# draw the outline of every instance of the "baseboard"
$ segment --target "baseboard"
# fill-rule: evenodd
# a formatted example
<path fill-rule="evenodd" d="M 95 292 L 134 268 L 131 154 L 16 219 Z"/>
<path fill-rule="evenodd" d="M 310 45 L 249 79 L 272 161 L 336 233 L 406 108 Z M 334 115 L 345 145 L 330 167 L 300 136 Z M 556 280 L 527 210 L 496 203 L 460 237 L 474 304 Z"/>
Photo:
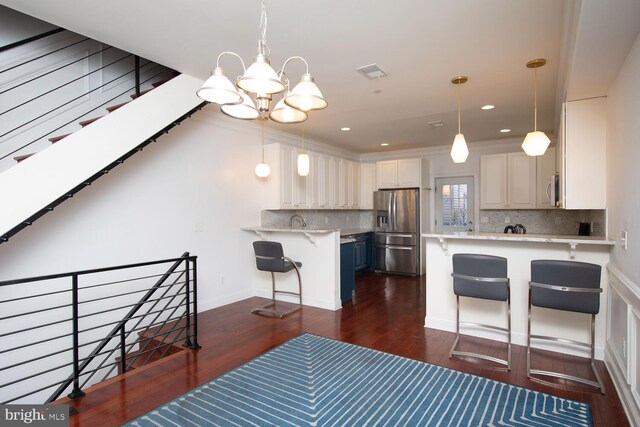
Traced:
<path fill-rule="evenodd" d="M 605 364 L 610 375 L 615 388 L 619 396 L 629 422 L 632 427 L 640 427 L 640 408 L 638 407 L 629 387 L 628 387 L 623 373 L 618 365 L 615 361 L 608 346 L 605 350 Z"/>
<path fill-rule="evenodd" d="M 237 292 L 230 294 L 228 294 L 220 298 L 214 298 L 203 300 L 199 298 L 198 305 L 198 311 L 200 312 L 244 300 L 250 298 L 254 296 L 252 290 L 245 290 L 243 291 Z"/>
<path fill-rule="evenodd" d="M 536 341 L 535 348 L 566 354 L 582 357 L 589 357 L 588 350 L 581 347 L 550 342 Z M 493 331 L 474 327 L 464 327 L 460 329 L 462 334 L 504 342 L 508 341 L 506 335 L 497 331 Z M 456 331 L 456 325 L 455 321 L 427 316 L 425 319 L 425 327 L 452 332 Z M 527 335 L 523 333 L 512 332 L 512 344 L 527 346 Z M 598 360 L 604 360 L 604 348 L 595 346 L 595 358 Z"/>
<path fill-rule="evenodd" d="M 303 305 L 324 309 L 335 311 L 341 309 L 341 301 L 334 301 L 312 298 L 307 297 L 303 295 L 302 301 Z M 272 295 L 271 290 L 255 289 L 253 291 L 253 296 L 271 299 Z M 281 295 L 276 298 L 282 301 L 295 303 L 299 302 L 295 296 L 285 295 Z"/>

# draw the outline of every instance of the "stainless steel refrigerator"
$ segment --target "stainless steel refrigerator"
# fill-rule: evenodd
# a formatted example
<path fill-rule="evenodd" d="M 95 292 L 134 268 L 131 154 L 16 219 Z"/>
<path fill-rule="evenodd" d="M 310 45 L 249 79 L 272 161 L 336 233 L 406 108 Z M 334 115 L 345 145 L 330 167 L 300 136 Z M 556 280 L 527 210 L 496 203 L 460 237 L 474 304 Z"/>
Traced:
<path fill-rule="evenodd" d="M 419 189 L 382 190 L 374 192 L 375 238 L 375 271 L 414 275 L 419 275 L 419 244 L 420 240 L 419 233 L 420 210 Z"/>

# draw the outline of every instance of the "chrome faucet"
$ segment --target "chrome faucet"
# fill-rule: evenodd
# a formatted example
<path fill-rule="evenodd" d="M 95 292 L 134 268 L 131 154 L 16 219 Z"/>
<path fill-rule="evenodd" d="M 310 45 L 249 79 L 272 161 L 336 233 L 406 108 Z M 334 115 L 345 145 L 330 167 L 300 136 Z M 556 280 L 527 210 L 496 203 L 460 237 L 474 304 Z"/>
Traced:
<path fill-rule="evenodd" d="M 298 214 L 295 214 L 290 217 L 289 226 L 291 228 L 293 227 L 293 223 L 296 218 L 300 223 L 301 227 L 301 228 L 305 228 L 307 225 L 303 217 L 302 216 Z"/>

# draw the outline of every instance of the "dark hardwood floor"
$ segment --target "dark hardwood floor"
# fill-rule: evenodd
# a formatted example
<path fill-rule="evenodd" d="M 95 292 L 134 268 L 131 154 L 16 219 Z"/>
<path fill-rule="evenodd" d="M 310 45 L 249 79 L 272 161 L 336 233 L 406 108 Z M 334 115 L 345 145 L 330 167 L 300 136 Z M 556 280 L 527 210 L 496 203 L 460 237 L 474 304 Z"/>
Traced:
<path fill-rule="evenodd" d="M 308 332 L 471 373 L 561 396 L 590 403 L 595 426 L 625 426 L 629 425 L 614 387 L 603 363 L 599 361 L 597 367 L 605 382 L 606 396 L 590 390 L 588 386 L 568 384 L 562 379 L 547 385 L 526 379 L 525 347 L 513 346 L 513 364 L 511 372 L 488 368 L 490 362 L 447 358 L 455 334 L 423 328 L 425 304 L 424 278 L 414 278 L 367 273 L 358 276 L 354 300 L 337 312 L 307 307 L 283 320 L 268 318 L 250 314 L 251 308 L 266 302 L 259 298 L 253 298 L 201 313 L 199 317 L 199 339 L 202 349 L 195 351 L 186 350 L 88 389 L 86 396 L 71 403 L 80 413 L 71 418 L 71 426 L 98 426 L 119 425 L 148 411 L 304 332 Z M 573 374 L 588 375 L 588 365 L 584 359 L 536 351 L 531 359 L 533 367 L 560 369 Z M 503 344 L 466 337 L 461 344 L 463 349 L 472 350 L 482 348 L 501 356 L 506 348 Z"/>

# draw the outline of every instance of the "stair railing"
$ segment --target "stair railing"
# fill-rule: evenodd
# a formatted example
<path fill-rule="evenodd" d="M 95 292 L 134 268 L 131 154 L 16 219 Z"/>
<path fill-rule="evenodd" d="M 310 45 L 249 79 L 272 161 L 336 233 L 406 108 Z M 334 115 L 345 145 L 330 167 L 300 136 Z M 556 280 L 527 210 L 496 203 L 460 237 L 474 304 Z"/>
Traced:
<path fill-rule="evenodd" d="M 0 282 L 0 399 L 0 403 L 51 403 L 67 392 L 70 399 L 85 395 L 83 389 L 113 376 L 115 368 L 122 374 L 135 366 L 139 366 L 186 348 L 194 350 L 200 348 L 197 338 L 197 257 L 185 252 L 181 257 L 148 262 L 20 279 Z"/>
<path fill-rule="evenodd" d="M 13 104 L 16 90 L 30 84 L 37 84 L 39 80 L 51 75 L 81 61 L 83 61 L 112 49 L 111 45 L 98 50 L 50 69 L 45 69 L 26 80 L 0 91 L 0 105 L 11 105 L 0 112 L 0 117 L 15 111 L 22 111 L 31 113 L 32 104 L 46 96 L 57 93 L 73 84 L 94 74 L 118 66 L 122 72 L 108 81 L 77 94 L 57 101 L 53 106 L 45 111 L 36 111 L 27 118 L 19 123 L 14 123 L 10 129 L 4 129 L 0 134 L 0 140 L 5 137 L 13 138 L 14 134 L 24 130 L 27 126 L 43 122 L 60 113 L 62 109 L 110 85 L 123 83 L 129 80 L 134 82 L 114 96 L 96 106 L 85 109 L 71 119 L 66 121 L 62 124 L 56 123 L 34 138 L 30 137 L 27 143 L 18 143 L 19 147 L 7 149 L 0 153 L 0 160 L 16 154 L 71 124 L 76 123 L 88 114 L 100 109 L 117 99 L 133 92 L 137 96 L 141 95 L 141 86 L 171 71 L 164 66 L 158 73 L 150 71 L 156 64 L 150 61 L 145 61 L 141 65 L 141 58 L 132 54 L 123 53 L 120 57 L 106 64 L 91 70 L 79 76 L 71 78 L 52 88 L 46 85 L 41 84 L 37 86 L 38 94 L 27 99 Z M 28 66 L 44 58 L 85 42 L 93 42 L 88 38 L 82 38 L 38 56 L 0 70 L 0 75 L 9 71 Z M 33 42 L 65 30 L 61 29 L 56 29 L 28 39 L 2 47 L 2 51 Z M 133 66 L 128 68 L 121 63 L 133 57 Z M 147 72 L 151 75 L 141 80 L 141 71 Z M 0 146 L 8 141 L 0 141 Z"/>

